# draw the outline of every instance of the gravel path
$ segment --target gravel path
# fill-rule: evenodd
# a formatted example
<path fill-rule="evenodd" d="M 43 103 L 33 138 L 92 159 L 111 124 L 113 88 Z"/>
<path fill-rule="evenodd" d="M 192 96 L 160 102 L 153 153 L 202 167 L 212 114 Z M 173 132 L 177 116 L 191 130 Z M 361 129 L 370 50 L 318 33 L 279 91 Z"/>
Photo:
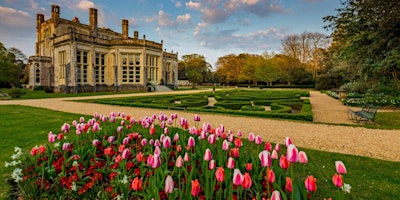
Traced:
<path fill-rule="evenodd" d="M 228 116 L 217 114 L 201 114 L 201 122 L 208 122 L 214 127 L 224 124 L 226 130 L 231 130 L 235 133 L 239 130 L 246 134 L 252 132 L 261 136 L 264 141 L 269 141 L 275 143 L 283 143 L 286 136 L 291 137 L 296 146 L 332 152 L 364 156 L 386 160 L 400 162 L 400 156 L 397 155 L 400 150 L 400 130 L 391 130 L 369 129 L 361 127 L 354 127 L 339 125 L 353 123 L 347 119 L 346 107 L 336 100 L 316 91 L 311 91 L 310 99 L 314 116 L 315 122 L 330 123 L 328 124 L 269 119 L 235 116 Z M 107 114 L 113 111 L 125 112 L 136 118 L 157 114 L 161 111 L 168 115 L 174 113 L 178 113 L 178 117 L 185 117 L 192 125 L 194 113 L 183 111 L 177 111 L 154 109 L 127 107 L 67 101 L 67 100 L 90 99 L 117 97 L 139 96 L 184 93 L 196 93 L 201 91 L 186 91 L 130 94 L 84 97 L 58 98 L 51 99 L 0 101 L 0 105 L 15 104 L 38 107 L 67 112 L 91 115 L 96 112 L 100 114 Z"/>

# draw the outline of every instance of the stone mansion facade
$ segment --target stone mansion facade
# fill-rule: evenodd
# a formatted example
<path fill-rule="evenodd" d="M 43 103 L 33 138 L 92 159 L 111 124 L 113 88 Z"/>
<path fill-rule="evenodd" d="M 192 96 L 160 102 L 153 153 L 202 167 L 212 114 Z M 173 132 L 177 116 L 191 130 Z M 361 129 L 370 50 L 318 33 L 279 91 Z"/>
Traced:
<path fill-rule="evenodd" d="M 129 29 L 128 20 L 122 19 L 122 33 L 118 33 L 106 28 L 99 28 L 97 22 L 97 9 L 89 8 L 89 25 L 80 23 L 78 18 L 68 20 L 60 18 L 60 6 L 52 5 L 51 18 L 45 21 L 43 14 L 37 14 L 37 30 L 36 55 L 29 58 L 29 87 L 33 89 L 39 86 L 48 87 L 59 93 L 72 93 L 106 91 L 146 90 L 148 84 L 158 85 L 163 83 L 174 86 L 178 85 L 178 53 L 169 53 L 163 50 L 163 40 L 159 43 L 147 40 L 145 35 L 140 39 L 138 35 L 138 31 L 134 31 L 133 38 L 128 35 Z"/>

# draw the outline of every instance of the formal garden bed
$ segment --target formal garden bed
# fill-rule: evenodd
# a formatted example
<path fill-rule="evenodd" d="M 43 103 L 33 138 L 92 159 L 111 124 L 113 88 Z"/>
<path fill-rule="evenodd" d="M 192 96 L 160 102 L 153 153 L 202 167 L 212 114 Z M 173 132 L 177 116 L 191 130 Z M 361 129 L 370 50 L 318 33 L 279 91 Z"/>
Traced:
<path fill-rule="evenodd" d="M 193 123 L 174 114 L 167 116 L 160 111 L 160 114 L 138 118 L 118 112 L 112 112 L 107 115 L 94 114 L 90 119 L 81 118 L 61 125 L 60 131 L 47 133 L 48 143 L 35 146 L 27 153 L 16 146 L 11 162 L 6 162 L 6 167 L 14 168 L 11 181 L 17 189 L 12 198 L 35 199 L 204 199 L 321 199 L 328 197 L 343 199 L 346 193 L 350 193 L 351 186 L 344 182 L 347 171 L 342 161 L 337 161 L 329 166 L 328 181 L 323 181 L 312 174 L 322 174 L 313 170 L 309 163 L 307 153 L 297 148 L 290 138 L 286 138 L 281 144 L 272 144 L 264 140 L 258 135 L 251 133 L 246 136 L 239 131 L 234 133 L 223 126 L 212 127 L 207 123 L 201 123 L 200 115 L 194 115 Z"/>
<path fill-rule="evenodd" d="M 163 109 L 182 110 L 197 112 L 207 112 L 261 117 L 268 118 L 275 118 L 296 120 L 311 121 L 313 120 L 311 109 L 310 101 L 302 97 L 309 97 L 309 92 L 304 90 L 249 90 L 238 89 L 234 90 L 228 90 L 212 92 L 205 92 L 197 94 L 183 95 L 163 95 L 140 97 L 133 97 L 112 99 L 85 100 L 90 102 L 97 103 L 124 106 L 142 107 Z M 209 97 L 214 97 L 217 102 L 213 105 L 209 105 Z"/>
<path fill-rule="evenodd" d="M 386 108 L 400 108 L 400 97 L 398 96 L 380 95 L 362 94 L 351 92 L 350 92 L 346 94 L 346 98 L 343 98 L 342 101 L 344 105 L 354 106 L 361 107 L 365 105 L 372 105 L 377 107 Z M 340 99 L 339 92 L 333 91 L 326 91 L 326 93 L 334 98 L 339 99 Z"/>

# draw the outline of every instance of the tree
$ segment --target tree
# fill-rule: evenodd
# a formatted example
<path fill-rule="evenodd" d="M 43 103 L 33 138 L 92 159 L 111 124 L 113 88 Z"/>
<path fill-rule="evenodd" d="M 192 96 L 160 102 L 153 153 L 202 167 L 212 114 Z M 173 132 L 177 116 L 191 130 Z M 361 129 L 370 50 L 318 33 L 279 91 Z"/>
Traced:
<path fill-rule="evenodd" d="M 262 58 L 260 59 L 259 60 L 259 64 L 257 67 L 255 71 L 256 77 L 258 81 L 262 81 L 267 83 L 267 85 L 272 86 L 273 82 L 277 81 L 279 78 L 279 71 L 277 63 L 276 64 L 272 58 L 268 59 Z"/>
<path fill-rule="evenodd" d="M 234 54 L 230 54 L 222 57 L 219 57 L 217 62 L 216 65 L 217 69 L 216 74 L 223 83 L 238 83 L 239 81 L 239 77 L 242 72 L 243 69 L 246 62 L 246 54 L 241 54 L 237 56 Z"/>
<path fill-rule="evenodd" d="M 336 8 L 337 14 L 333 16 L 328 16 L 324 17 L 324 21 L 329 23 L 326 28 L 333 31 L 332 37 L 334 42 L 337 43 L 337 48 L 331 49 L 335 51 L 334 55 L 345 62 L 350 71 L 356 72 L 352 78 L 359 81 L 363 85 L 372 89 L 380 86 L 387 85 L 396 87 L 396 92 L 400 87 L 400 68 L 398 60 L 400 52 L 400 1 L 392 1 L 356 0 L 346 0 L 342 2 L 343 8 Z"/>
<path fill-rule="evenodd" d="M 196 84 L 201 84 L 203 80 L 203 78 L 200 72 L 194 70 L 190 70 L 188 73 L 187 78 L 188 76 L 188 80 L 191 84 L 192 82 L 192 88 L 195 88 L 196 86 Z"/>
<path fill-rule="evenodd" d="M 179 72 L 180 79 L 184 80 L 188 80 L 194 77 L 189 78 L 189 74 L 196 74 L 191 72 L 193 72 L 193 71 L 198 73 L 201 77 L 201 81 L 195 83 L 199 84 L 209 82 L 213 80 L 212 71 L 211 73 L 212 66 L 208 63 L 206 61 L 204 56 L 196 54 L 189 54 L 191 55 L 186 55 L 182 56 L 182 62 L 181 60 L 178 64 Z M 195 80 L 197 81 L 197 74 Z"/>
<path fill-rule="evenodd" d="M 22 69 L 19 64 L 18 66 L 15 58 L 16 58 L 14 54 L 13 53 L 8 51 L 0 41 L 0 86 L 2 87 L 17 86 L 19 85 L 19 80 Z"/>

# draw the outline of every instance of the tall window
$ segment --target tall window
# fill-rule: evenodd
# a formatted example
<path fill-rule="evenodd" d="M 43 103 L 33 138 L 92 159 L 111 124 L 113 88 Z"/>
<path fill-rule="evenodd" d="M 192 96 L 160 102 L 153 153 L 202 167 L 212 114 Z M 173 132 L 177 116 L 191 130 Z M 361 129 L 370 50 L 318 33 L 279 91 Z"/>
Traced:
<path fill-rule="evenodd" d="M 35 82 L 38 84 L 40 84 L 40 68 L 39 64 L 36 63 L 34 66 L 35 72 Z"/>
<path fill-rule="evenodd" d="M 64 51 L 60 51 L 58 55 L 58 63 L 60 71 L 60 78 L 65 78 L 66 68 L 65 70 L 66 58 L 66 52 Z"/>
<path fill-rule="evenodd" d="M 77 51 L 77 60 L 76 58 L 77 64 L 77 83 L 87 83 L 88 79 L 87 81 L 88 63 L 88 52 L 84 51 Z"/>
<path fill-rule="evenodd" d="M 95 75 L 96 83 L 104 83 L 105 81 L 105 54 L 100 53 L 96 53 L 95 64 Z"/>
<path fill-rule="evenodd" d="M 136 83 L 140 82 L 140 54 L 121 54 L 122 77 L 122 82 L 125 83 Z"/>

